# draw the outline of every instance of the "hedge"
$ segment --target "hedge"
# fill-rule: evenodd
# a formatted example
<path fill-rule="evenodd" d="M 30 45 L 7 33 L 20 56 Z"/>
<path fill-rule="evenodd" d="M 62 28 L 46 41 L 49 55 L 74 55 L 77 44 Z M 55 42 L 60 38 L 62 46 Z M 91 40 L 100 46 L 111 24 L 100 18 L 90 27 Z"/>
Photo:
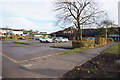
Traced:
<path fill-rule="evenodd" d="M 107 41 L 106 38 L 100 37 L 101 38 L 97 38 L 95 41 L 95 44 L 101 46 L 105 45 L 106 43 L 107 45 Z"/>
<path fill-rule="evenodd" d="M 1 35 L 0 40 L 3 40 L 12 39 L 12 37 L 8 37 L 2 36 Z"/>
<path fill-rule="evenodd" d="M 95 41 L 91 39 L 85 39 L 82 41 L 76 40 L 72 41 L 72 47 L 75 48 L 94 48 L 94 43 Z"/>
<path fill-rule="evenodd" d="M 107 39 L 103 37 L 101 37 L 96 39 L 95 40 L 95 44 L 99 46 L 102 46 L 108 44 L 115 41 L 114 40 L 114 39 L 111 38 L 107 38 Z"/>
<path fill-rule="evenodd" d="M 75 48 L 94 48 L 96 46 L 102 46 L 112 42 L 113 42 L 115 41 L 111 38 L 107 38 L 107 39 L 103 37 L 99 37 L 101 38 L 96 38 L 95 40 L 91 39 L 83 39 L 83 41 L 76 40 L 72 41 L 72 47 Z"/>
<path fill-rule="evenodd" d="M 18 36 L 12 36 L 12 39 L 18 39 L 20 37 Z"/>
<path fill-rule="evenodd" d="M 109 43 L 114 42 L 114 39 L 112 38 L 108 38 L 107 42 Z"/>

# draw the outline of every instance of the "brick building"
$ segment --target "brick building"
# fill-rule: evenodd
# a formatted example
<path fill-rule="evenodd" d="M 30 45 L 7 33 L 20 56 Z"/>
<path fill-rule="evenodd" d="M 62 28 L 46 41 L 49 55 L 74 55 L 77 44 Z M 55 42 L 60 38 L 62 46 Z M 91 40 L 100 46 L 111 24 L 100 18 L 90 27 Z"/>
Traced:
<path fill-rule="evenodd" d="M 71 40 L 77 39 L 79 35 L 77 33 L 77 29 L 73 27 L 68 27 L 70 28 L 67 28 L 63 30 L 55 32 L 50 34 L 52 36 L 54 36 L 55 33 L 56 37 L 65 37 Z M 85 37 L 95 37 L 99 35 L 99 29 L 83 29 L 82 32 L 82 36 Z M 118 33 L 119 33 L 120 27 L 111 27 L 114 28 L 117 32 Z"/>

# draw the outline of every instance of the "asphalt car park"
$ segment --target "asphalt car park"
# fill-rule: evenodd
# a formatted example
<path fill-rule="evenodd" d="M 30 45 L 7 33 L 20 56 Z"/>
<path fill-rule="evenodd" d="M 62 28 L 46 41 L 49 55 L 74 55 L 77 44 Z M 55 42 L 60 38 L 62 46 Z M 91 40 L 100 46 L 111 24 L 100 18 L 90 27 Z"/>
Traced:
<path fill-rule="evenodd" d="M 33 59 L 38 57 L 42 57 L 50 55 L 56 54 L 60 52 L 66 51 L 66 49 L 52 48 L 50 46 L 55 44 L 53 43 L 40 43 L 39 41 L 35 40 L 30 40 L 32 41 L 26 40 L 20 40 L 18 41 L 29 42 L 36 43 L 33 45 L 27 45 L 15 43 L 12 42 L 14 41 L 4 41 L 0 44 L 2 44 L 2 54 L 14 60 L 19 62 L 20 61 L 28 60 Z M 63 45 L 67 46 L 71 46 L 71 42 L 68 42 L 64 43 L 55 43 L 58 45 L 63 46 Z"/>

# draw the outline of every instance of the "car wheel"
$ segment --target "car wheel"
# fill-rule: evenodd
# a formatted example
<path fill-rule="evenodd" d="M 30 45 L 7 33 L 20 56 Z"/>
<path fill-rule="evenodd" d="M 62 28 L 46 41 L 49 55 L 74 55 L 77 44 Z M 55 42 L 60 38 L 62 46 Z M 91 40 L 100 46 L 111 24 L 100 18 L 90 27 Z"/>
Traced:
<path fill-rule="evenodd" d="M 40 42 L 41 43 L 42 43 L 41 39 Z"/>

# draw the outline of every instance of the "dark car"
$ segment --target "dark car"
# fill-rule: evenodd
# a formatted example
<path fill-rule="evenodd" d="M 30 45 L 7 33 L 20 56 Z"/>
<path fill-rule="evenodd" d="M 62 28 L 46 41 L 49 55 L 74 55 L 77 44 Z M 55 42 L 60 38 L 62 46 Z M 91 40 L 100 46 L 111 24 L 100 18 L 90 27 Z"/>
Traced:
<path fill-rule="evenodd" d="M 26 38 L 23 37 L 21 37 L 17 39 L 21 39 L 24 40 Z"/>
<path fill-rule="evenodd" d="M 86 37 L 86 39 L 93 39 L 94 40 L 96 38 L 92 37 Z"/>

